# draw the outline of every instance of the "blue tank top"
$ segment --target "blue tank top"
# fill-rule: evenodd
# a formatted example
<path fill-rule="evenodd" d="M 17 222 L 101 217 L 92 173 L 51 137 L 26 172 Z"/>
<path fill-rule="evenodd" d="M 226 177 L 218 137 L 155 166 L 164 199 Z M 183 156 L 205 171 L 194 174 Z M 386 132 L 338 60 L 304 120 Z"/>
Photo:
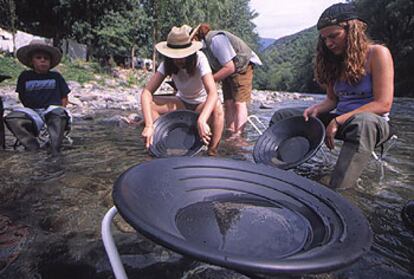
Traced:
<path fill-rule="evenodd" d="M 373 101 L 372 82 L 372 77 L 370 73 L 368 73 L 364 76 L 363 76 L 359 83 L 353 85 L 345 81 L 337 80 L 334 85 L 334 91 L 338 99 L 337 107 L 336 109 L 338 114 L 343 114 L 356 109 L 363 105 Z"/>
<path fill-rule="evenodd" d="M 334 85 L 334 94 L 338 97 L 338 101 L 336 111 L 340 115 L 356 109 L 363 105 L 373 101 L 372 80 L 372 75 L 368 72 L 361 80 L 358 84 L 353 85 L 345 81 L 337 80 Z M 381 116 L 387 121 L 389 121 L 389 112 Z"/>

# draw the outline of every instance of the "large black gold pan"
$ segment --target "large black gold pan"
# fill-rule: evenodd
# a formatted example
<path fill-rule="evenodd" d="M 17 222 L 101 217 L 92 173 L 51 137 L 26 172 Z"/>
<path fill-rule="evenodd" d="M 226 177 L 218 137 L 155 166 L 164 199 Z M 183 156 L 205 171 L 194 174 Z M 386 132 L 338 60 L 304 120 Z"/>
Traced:
<path fill-rule="evenodd" d="M 339 194 L 317 183 L 290 172 L 252 162 L 200 157 L 174 157 L 153 160 L 131 167 L 118 178 L 113 187 L 113 200 L 121 216 L 138 231 L 159 244 L 178 252 L 202 261 L 226 267 L 246 274 L 259 275 L 269 275 L 281 273 L 297 274 L 326 272 L 341 268 L 354 262 L 370 248 L 372 241 L 372 233 L 368 223 L 362 212 Z"/>

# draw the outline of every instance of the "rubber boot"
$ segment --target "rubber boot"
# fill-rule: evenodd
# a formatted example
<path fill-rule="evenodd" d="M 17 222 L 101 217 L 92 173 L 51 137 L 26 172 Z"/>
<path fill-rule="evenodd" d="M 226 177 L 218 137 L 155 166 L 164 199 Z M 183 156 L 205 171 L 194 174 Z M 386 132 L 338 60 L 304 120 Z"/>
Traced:
<path fill-rule="evenodd" d="M 50 146 L 50 150 L 53 156 L 54 156 L 60 153 L 60 150 L 64 136 L 65 129 L 68 122 L 68 118 L 66 114 L 63 110 L 56 109 L 46 115 L 45 117 L 47 128 L 49 134 Z"/>
<path fill-rule="evenodd" d="M 344 143 L 342 147 L 333 173 L 331 177 L 330 183 L 330 187 L 336 189 L 340 188 L 345 189 L 354 186 L 357 180 L 360 176 L 364 168 L 367 164 L 370 159 L 371 153 L 366 151 L 358 152 L 357 145 L 350 143 Z"/>
<path fill-rule="evenodd" d="M 5 117 L 5 121 L 8 128 L 25 148 L 30 151 L 35 151 L 39 149 L 40 145 L 37 139 L 36 134 L 36 128 L 34 122 L 30 119 L 22 112 L 13 112 Z"/>

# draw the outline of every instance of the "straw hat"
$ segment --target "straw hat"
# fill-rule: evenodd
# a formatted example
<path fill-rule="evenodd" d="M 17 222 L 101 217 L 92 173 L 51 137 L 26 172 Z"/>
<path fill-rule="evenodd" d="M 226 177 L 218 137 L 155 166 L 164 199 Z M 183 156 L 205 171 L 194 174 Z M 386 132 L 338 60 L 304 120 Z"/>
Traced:
<path fill-rule="evenodd" d="M 36 39 L 31 41 L 28 45 L 22 47 L 17 50 L 16 55 L 19 61 L 23 64 L 31 68 L 33 68 L 31 56 L 34 51 L 41 51 L 45 52 L 49 54 L 51 58 L 51 68 L 55 67 L 56 66 L 60 63 L 62 56 L 62 54 L 58 48 L 48 45 L 45 41 Z"/>
<path fill-rule="evenodd" d="M 184 25 L 180 27 L 174 26 L 169 33 L 166 41 L 160 42 L 154 47 L 163 55 L 170 58 L 184 58 L 196 52 L 202 48 L 202 43 L 198 41 L 194 41 L 192 40 L 198 28 L 199 27 L 195 28 L 190 34 L 189 31 L 190 29 L 188 25 Z"/>

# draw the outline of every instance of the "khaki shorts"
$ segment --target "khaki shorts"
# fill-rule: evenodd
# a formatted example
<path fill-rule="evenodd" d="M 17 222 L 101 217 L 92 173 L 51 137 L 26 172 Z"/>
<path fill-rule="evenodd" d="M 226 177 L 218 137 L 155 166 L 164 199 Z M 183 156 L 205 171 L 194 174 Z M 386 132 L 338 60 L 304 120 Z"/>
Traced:
<path fill-rule="evenodd" d="M 253 67 L 250 63 L 247 68 L 245 72 L 236 74 L 229 77 L 223 80 L 222 85 L 223 94 L 224 100 L 233 100 L 239 102 L 248 102 L 251 100 L 251 96 L 253 81 Z"/>

